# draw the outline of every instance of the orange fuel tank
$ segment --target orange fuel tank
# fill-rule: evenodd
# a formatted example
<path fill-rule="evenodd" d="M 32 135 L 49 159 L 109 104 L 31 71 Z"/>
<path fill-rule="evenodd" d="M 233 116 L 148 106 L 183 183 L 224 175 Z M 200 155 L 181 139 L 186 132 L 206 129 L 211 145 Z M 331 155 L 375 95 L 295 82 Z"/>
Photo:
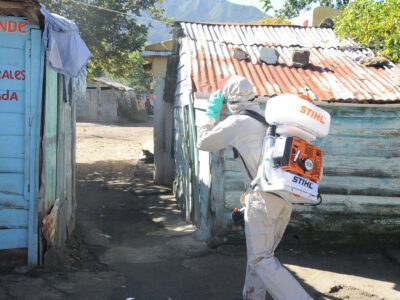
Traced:
<path fill-rule="evenodd" d="M 320 148 L 301 139 L 296 137 L 281 137 L 276 140 L 273 156 L 274 167 L 279 167 L 283 170 L 296 174 L 317 183 L 320 181 L 322 175 L 323 157 L 323 152 Z"/>

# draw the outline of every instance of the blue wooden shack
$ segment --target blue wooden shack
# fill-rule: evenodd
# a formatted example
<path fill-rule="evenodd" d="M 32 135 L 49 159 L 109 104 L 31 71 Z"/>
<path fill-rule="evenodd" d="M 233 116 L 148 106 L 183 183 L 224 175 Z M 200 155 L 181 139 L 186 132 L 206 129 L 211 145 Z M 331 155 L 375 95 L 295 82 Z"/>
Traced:
<path fill-rule="evenodd" d="M 43 19 L 38 1 L 21 0 L 23 1 L 0 1 L 0 213 L 0 250 L 27 249 L 27 261 L 31 264 L 40 263 L 48 247 L 55 245 L 62 245 L 74 228 L 75 194 L 75 101 L 67 101 L 68 81 L 66 77 L 57 73 L 47 66 L 42 38 L 43 26 Z"/>
<path fill-rule="evenodd" d="M 174 193 L 187 219 L 195 223 L 203 237 L 217 236 L 231 229 L 230 214 L 232 208 L 240 206 L 239 200 L 243 187 L 241 175 L 230 149 L 213 154 L 196 150 L 197 127 L 204 120 L 209 94 L 216 90 L 218 81 L 233 74 L 245 76 L 253 83 L 260 102 L 265 102 L 271 97 L 285 93 L 300 93 L 306 89 L 310 90 L 319 98 L 318 105 L 329 111 L 333 118 L 330 136 L 317 142 L 325 152 L 324 176 L 320 186 L 325 199 L 322 204 L 316 207 L 295 206 L 290 226 L 299 232 L 347 233 L 357 235 L 372 233 L 382 235 L 400 236 L 400 84 L 396 77 L 397 67 L 393 64 L 377 67 L 361 65 L 358 61 L 360 57 L 373 56 L 373 52 L 349 41 L 337 39 L 332 29 L 322 28 L 275 25 L 229 24 L 179 22 L 175 24 L 173 53 L 169 61 L 164 101 L 171 104 L 174 114 L 172 146 L 168 151 L 175 163 Z M 299 48 L 308 49 L 310 53 L 310 63 L 303 67 L 293 66 L 293 52 Z M 278 63 L 269 65 L 259 61 L 260 50 L 265 47 L 275 49 L 279 55 Z M 245 52 L 246 56 L 235 58 L 236 51 Z"/>

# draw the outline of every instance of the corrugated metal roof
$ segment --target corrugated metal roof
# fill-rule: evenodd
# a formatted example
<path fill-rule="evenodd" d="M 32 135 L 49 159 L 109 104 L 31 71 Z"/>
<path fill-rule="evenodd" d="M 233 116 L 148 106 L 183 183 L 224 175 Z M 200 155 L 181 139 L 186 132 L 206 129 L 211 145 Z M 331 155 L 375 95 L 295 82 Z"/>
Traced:
<path fill-rule="evenodd" d="M 125 91 L 129 91 L 134 90 L 133 88 L 126 86 L 109 78 L 105 77 L 94 77 L 93 80 L 94 81 L 113 87 L 119 90 Z"/>
<path fill-rule="evenodd" d="M 356 47 L 356 43 L 344 40 L 340 41 L 334 34 L 333 29 L 324 28 L 306 27 L 281 25 L 251 25 L 247 24 L 243 25 L 212 24 L 198 23 L 183 23 L 182 21 L 181 25 L 188 38 L 200 42 L 208 42 L 232 44 L 240 46 L 245 45 L 249 46 L 260 45 L 267 47 L 274 47 L 278 46 L 285 47 L 295 46 L 310 47 L 320 47 L 324 48 L 337 47 L 345 48 L 346 47 Z"/>
<path fill-rule="evenodd" d="M 336 38 L 332 29 L 320 28 L 309 28 L 293 26 L 281 26 L 261 25 L 257 26 L 243 25 L 222 25 L 190 23 L 180 23 L 183 30 L 181 57 L 188 60 L 195 92 L 209 93 L 217 89 L 217 82 L 222 78 L 235 74 L 247 77 L 254 84 L 257 95 L 269 97 L 285 93 L 296 93 L 308 88 L 321 100 L 335 102 L 400 102 L 400 89 L 394 77 L 394 67 L 376 68 L 363 66 L 356 62 L 356 58 L 365 55 L 373 55 L 369 49 L 360 49 L 356 44 Z M 311 51 L 310 65 L 302 68 L 291 67 L 291 53 L 297 47 L 305 47 Z M 259 50 L 263 47 L 274 47 L 280 54 L 278 65 L 269 65 L 258 62 Z M 250 57 L 250 61 L 239 61 L 233 58 L 234 48 L 240 48 L 248 53 Z"/>

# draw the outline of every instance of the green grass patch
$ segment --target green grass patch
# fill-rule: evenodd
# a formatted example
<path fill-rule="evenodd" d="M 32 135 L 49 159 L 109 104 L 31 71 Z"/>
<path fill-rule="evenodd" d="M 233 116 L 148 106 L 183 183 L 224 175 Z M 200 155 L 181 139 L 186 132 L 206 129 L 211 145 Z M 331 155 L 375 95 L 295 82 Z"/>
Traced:
<path fill-rule="evenodd" d="M 126 108 L 122 108 L 121 111 L 121 118 L 123 122 L 142 123 L 147 122 L 149 119 L 149 115 L 144 111 L 133 111 L 132 109 Z"/>

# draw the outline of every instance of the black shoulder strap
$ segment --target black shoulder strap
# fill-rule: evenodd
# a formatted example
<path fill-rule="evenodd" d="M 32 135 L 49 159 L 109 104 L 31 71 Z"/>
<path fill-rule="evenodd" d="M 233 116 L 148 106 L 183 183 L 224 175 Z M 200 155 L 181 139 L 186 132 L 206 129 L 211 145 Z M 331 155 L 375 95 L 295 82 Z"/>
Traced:
<path fill-rule="evenodd" d="M 269 125 L 265 119 L 265 117 L 258 113 L 254 111 L 250 110 L 242 110 L 237 114 L 240 115 L 246 115 L 255 119 L 261 123 L 266 126 L 270 126 Z"/>
<path fill-rule="evenodd" d="M 256 112 L 251 110 L 242 110 L 237 114 L 240 115 L 246 115 L 255 119 L 261 123 L 265 126 L 269 126 L 269 125 L 263 116 Z M 236 159 L 239 157 L 240 157 L 250 179 L 253 180 L 253 178 L 243 158 L 239 152 L 236 148 L 233 148 L 234 159 Z"/>
<path fill-rule="evenodd" d="M 253 180 L 253 178 L 243 158 L 239 152 L 236 148 L 233 148 L 234 159 L 237 159 L 239 156 L 240 158 L 241 159 L 244 166 L 247 172 L 248 176 L 251 181 Z"/>

